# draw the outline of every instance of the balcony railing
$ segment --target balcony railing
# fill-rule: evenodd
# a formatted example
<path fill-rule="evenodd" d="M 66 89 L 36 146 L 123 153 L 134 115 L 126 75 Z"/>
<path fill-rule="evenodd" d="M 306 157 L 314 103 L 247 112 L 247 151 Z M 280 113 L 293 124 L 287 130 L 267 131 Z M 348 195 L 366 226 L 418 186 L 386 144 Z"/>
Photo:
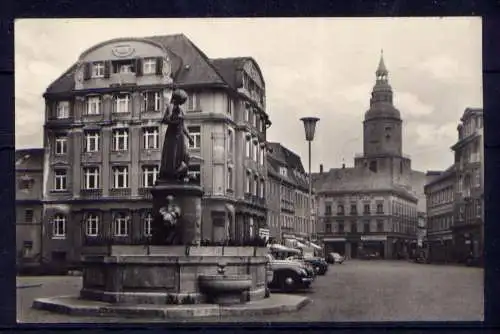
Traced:
<path fill-rule="evenodd" d="M 140 196 L 144 197 L 146 199 L 152 199 L 151 188 L 147 187 L 141 187 L 143 188 L 139 188 L 138 192 Z"/>
<path fill-rule="evenodd" d="M 110 189 L 109 194 L 110 196 L 115 197 L 129 197 L 131 194 L 131 189 L 129 188 L 112 188 L 114 189 Z"/>
<path fill-rule="evenodd" d="M 141 236 L 133 236 L 127 236 L 84 236 L 82 241 L 84 246 L 98 246 L 119 245 L 148 245 L 151 241 L 151 237 Z"/>
<path fill-rule="evenodd" d="M 80 194 L 81 197 L 87 199 L 97 199 L 102 197 L 102 189 L 81 189 Z"/>

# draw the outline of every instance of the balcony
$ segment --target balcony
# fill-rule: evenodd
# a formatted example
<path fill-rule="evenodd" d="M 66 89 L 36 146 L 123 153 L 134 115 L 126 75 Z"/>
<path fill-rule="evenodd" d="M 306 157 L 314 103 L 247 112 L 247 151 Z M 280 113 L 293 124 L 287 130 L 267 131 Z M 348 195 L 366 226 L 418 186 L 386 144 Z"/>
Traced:
<path fill-rule="evenodd" d="M 161 160 L 161 150 L 159 149 L 141 149 L 140 154 L 140 160 L 143 161 L 157 161 Z"/>
<path fill-rule="evenodd" d="M 110 162 L 128 162 L 132 159 L 131 158 L 130 150 L 124 150 L 120 151 L 111 151 L 110 154 Z"/>
<path fill-rule="evenodd" d="M 136 74 L 132 72 L 127 72 L 129 73 L 114 73 L 110 74 L 109 82 L 109 86 L 112 87 L 132 86 L 137 85 L 137 78 Z"/>
<path fill-rule="evenodd" d="M 69 162 L 69 155 L 67 154 L 56 154 L 52 153 L 51 156 L 51 163 L 52 165 L 63 164 L 68 164 Z"/>
<path fill-rule="evenodd" d="M 143 187 L 138 189 L 139 196 L 140 196 L 146 199 L 152 199 L 151 188 L 145 187 Z"/>
<path fill-rule="evenodd" d="M 66 128 L 70 126 L 73 122 L 73 117 L 63 118 L 50 117 L 46 122 L 46 127 L 53 129 Z"/>
<path fill-rule="evenodd" d="M 126 197 L 130 197 L 131 195 L 131 189 L 129 188 L 112 188 L 111 190 L 110 188 L 109 195 L 112 197 L 119 197 L 121 198 Z"/>
<path fill-rule="evenodd" d="M 100 163 L 102 160 L 102 156 L 101 151 L 96 151 L 98 152 L 85 152 L 81 153 L 81 163 L 85 164 L 86 163 L 91 163 L 89 164 L 96 163 Z"/>
<path fill-rule="evenodd" d="M 81 188 L 80 193 L 81 198 L 88 199 L 98 199 L 102 197 L 102 189 L 82 189 Z"/>
<path fill-rule="evenodd" d="M 469 158 L 469 163 L 479 163 L 481 161 L 480 158 L 480 154 L 478 153 L 472 153 Z"/>

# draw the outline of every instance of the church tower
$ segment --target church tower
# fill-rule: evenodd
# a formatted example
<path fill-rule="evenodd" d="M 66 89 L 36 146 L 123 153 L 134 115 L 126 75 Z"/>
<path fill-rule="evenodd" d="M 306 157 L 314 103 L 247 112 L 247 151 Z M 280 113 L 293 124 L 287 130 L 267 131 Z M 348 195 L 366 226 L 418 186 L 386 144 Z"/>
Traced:
<path fill-rule="evenodd" d="M 402 156 L 402 122 L 399 110 L 397 110 L 393 104 L 393 92 L 388 80 L 388 71 L 385 65 L 382 52 L 378 68 L 376 71 L 376 82 L 371 95 L 370 104 L 370 108 L 365 114 L 364 123 L 364 141 L 363 145 L 365 157 L 386 156 Z"/>
<path fill-rule="evenodd" d="M 403 156 L 402 129 L 402 122 L 400 111 L 393 105 L 393 93 L 392 88 L 389 83 L 388 75 L 389 73 L 386 67 L 382 51 L 378 67 L 376 71 L 376 80 L 371 95 L 370 102 L 370 106 L 364 117 L 363 126 L 363 156 L 355 159 L 355 167 L 367 168 L 373 172 L 378 173 L 387 172 L 391 174 L 394 180 L 400 179 L 402 175 L 411 170 L 411 161 Z"/>

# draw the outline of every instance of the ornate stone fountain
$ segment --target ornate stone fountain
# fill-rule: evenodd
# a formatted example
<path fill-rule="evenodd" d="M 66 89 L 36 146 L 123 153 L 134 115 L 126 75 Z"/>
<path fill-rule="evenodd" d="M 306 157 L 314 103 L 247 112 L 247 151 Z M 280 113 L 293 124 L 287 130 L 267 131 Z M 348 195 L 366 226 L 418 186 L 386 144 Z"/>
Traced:
<path fill-rule="evenodd" d="M 83 284 L 80 298 L 117 303 L 159 304 L 214 303 L 229 303 L 264 298 L 266 289 L 266 250 L 247 246 L 244 253 L 234 247 L 200 247 L 201 232 L 201 201 L 203 193 L 201 186 L 190 183 L 188 177 L 189 155 L 187 149 L 187 141 L 192 141 L 184 123 L 184 113 L 181 106 L 186 102 L 187 94 L 182 90 L 177 90 L 172 93 L 171 102 L 166 111 L 162 122 L 168 125 L 163 146 L 159 179 L 151 191 L 153 199 L 153 213 L 152 238 L 149 245 L 129 246 L 110 245 L 105 253 L 84 257 Z"/>

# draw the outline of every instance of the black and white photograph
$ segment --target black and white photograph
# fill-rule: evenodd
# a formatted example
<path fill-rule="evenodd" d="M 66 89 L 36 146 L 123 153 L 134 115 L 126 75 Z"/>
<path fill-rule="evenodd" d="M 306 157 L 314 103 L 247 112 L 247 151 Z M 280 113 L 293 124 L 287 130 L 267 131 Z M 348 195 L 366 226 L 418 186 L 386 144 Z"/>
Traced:
<path fill-rule="evenodd" d="M 17 19 L 14 24 L 15 84 L 16 290 L 18 323 L 333 322 L 484 321 L 484 164 L 482 66 L 482 22 L 480 17 L 310 18 L 45 19 Z"/>

